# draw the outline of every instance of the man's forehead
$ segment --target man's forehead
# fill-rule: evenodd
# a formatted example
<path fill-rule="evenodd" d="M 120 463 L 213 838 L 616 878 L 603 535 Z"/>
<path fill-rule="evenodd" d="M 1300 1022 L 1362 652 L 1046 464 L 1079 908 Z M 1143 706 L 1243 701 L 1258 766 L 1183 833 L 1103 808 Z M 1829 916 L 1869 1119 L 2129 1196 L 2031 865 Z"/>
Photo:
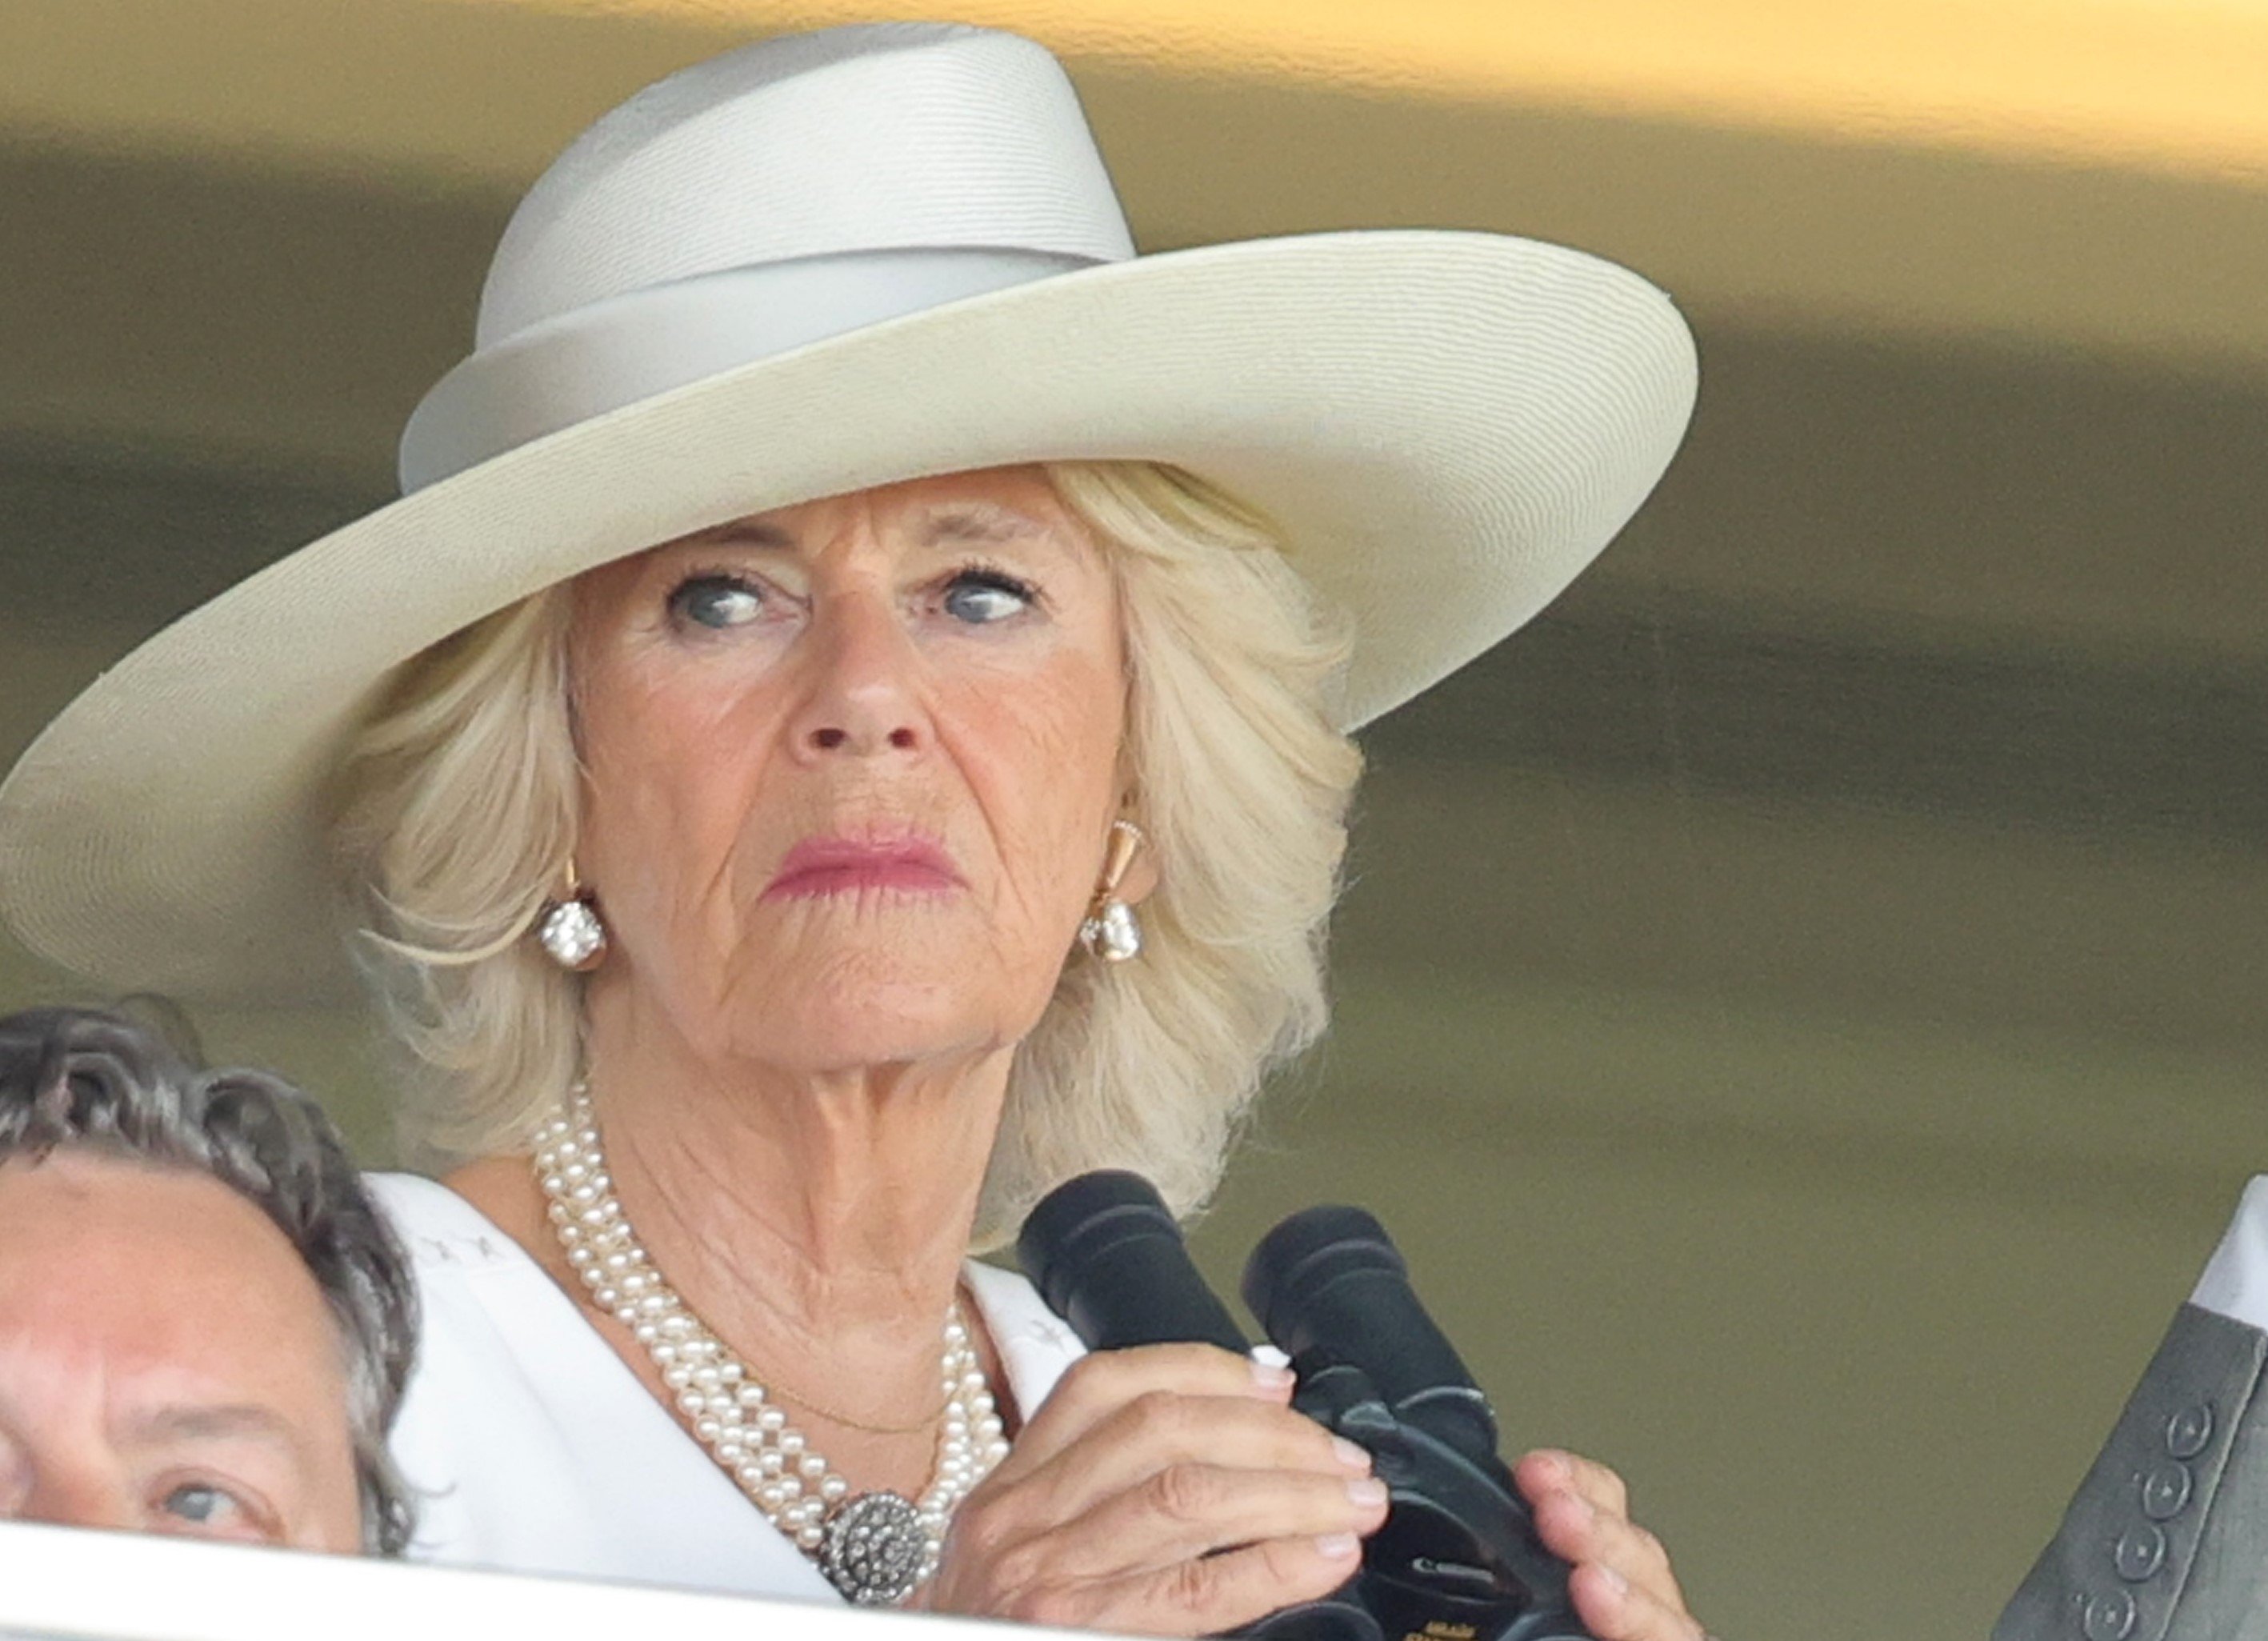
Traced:
<path fill-rule="evenodd" d="M 173 1234 L 158 1240 L 168 1244 L 232 1239 L 259 1245 L 262 1228 L 289 1253 L 289 1244 L 256 1206 L 215 1176 L 195 1168 L 122 1152 L 101 1141 L 62 1145 L 37 1158 L 20 1155 L 0 1160 L 0 1218 L 25 1234 L 59 1239 L 67 1226 L 75 1229 L 91 1223 L 131 1230 L 152 1225 L 170 1228 Z"/>
<path fill-rule="evenodd" d="M 181 1434 L 231 1427 L 250 1435 L 264 1417 L 250 1409 L 295 1406 L 313 1396 L 335 1402 L 345 1375 L 336 1325 L 316 1283 L 296 1250 L 258 1207 L 212 1176 L 67 1148 L 34 1165 L 18 1158 L 0 1167 L 0 1371 L 98 1364 L 116 1418 L 123 1424 L 173 1422 Z"/>
<path fill-rule="evenodd" d="M 64 1147 L 37 1161 L 18 1157 L 0 1165 L 0 1306 L 43 1292 L 60 1305 L 144 1304 L 152 1333 L 164 1332 L 198 1304 L 212 1306 L 214 1317 L 242 1328 L 271 1327 L 305 1303 L 323 1310 L 320 1291 L 296 1249 L 259 1207 L 210 1174 L 122 1158 L 89 1148 Z"/>

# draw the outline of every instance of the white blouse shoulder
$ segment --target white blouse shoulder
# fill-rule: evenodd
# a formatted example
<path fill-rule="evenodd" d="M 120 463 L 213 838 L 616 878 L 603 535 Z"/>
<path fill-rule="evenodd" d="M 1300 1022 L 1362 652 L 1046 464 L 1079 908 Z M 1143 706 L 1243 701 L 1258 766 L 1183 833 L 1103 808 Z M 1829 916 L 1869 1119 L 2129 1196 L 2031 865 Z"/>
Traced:
<path fill-rule="evenodd" d="M 419 1525 L 409 1553 L 413 1559 L 519 1571 L 644 1582 L 726 1593 L 833 1602 L 840 1599 L 814 1565 L 770 1525 L 643 1385 L 530 1255 L 464 1200 L 434 1181 L 400 1174 L 371 1175 L 370 1186 L 411 1256 L 423 1313 L 418 1357 L 390 1446 L 416 1495 Z M 968 1285 L 998 1350 L 1015 1404 L 1028 1418 L 1083 1347 L 1019 1275 L 973 1262 L 966 1268 Z"/>

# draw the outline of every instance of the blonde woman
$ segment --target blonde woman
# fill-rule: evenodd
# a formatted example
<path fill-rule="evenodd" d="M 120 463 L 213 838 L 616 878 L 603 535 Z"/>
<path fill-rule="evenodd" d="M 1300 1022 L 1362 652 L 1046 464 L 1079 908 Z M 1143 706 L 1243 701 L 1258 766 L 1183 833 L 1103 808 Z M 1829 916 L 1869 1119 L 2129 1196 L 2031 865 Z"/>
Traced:
<path fill-rule="evenodd" d="M 1609 539 L 1667 463 L 1691 403 L 1690 340 L 1659 292 L 1580 254 L 1490 235 L 1344 234 L 1136 258 L 1066 80 L 1035 45 L 982 30 L 892 25 L 772 40 L 675 76 L 606 117 L 534 186 L 498 249 L 473 354 L 421 404 L 403 439 L 404 499 L 231 592 L 120 666 L 55 725 L 0 792 L 0 903 L 35 946 L 115 982 L 276 996 L 329 975 L 328 890 L 418 1071 L 413 1130 L 453 1170 L 380 1186 L 418 1261 L 428 1337 L 395 1448 L 428 1497 L 418 1552 L 432 1558 L 1180 1635 L 1219 1631 L 1339 1585 L 1386 1507 L 1364 1454 L 1289 1411 L 1286 1373 L 1198 1345 L 1086 1357 L 1018 1278 L 975 1262 L 1052 1183 L 1101 1165 L 1138 1167 L 1185 1210 L 1205 1198 L 1263 1075 L 1322 1027 L 1322 946 L 1359 758 L 1347 734 L 1518 626 Z M 1543 1453 L 1517 1472 L 1598 1636 L 1679 1641 L 1700 1633 L 1610 1471 Z"/>

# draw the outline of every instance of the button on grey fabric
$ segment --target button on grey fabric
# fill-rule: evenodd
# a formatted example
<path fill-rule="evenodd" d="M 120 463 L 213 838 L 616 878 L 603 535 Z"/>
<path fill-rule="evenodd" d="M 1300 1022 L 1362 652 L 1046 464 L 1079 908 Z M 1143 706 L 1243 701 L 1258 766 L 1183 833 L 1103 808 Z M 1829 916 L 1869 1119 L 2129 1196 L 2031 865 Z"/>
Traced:
<path fill-rule="evenodd" d="M 2169 1461 L 2156 1467 L 2143 1479 L 2141 1494 L 2144 1513 L 2155 1522 L 2174 1519 L 2188 1505 L 2193 1489 L 2193 1477 L 2187 1466 Z"/>
<path fill-rule="evenodd" d="M 2260 1395 L 2268 1334 L 2194 1305 L 2183 1306 L 2098 1458 L 2068 1507 L 2059 1530 L 2000 1617 L 1994 1641 L 2268 1641 L 2268 1399 Z"/>
<path fill-rule="evenodd" d="M 2125 1641 L 2132 1634 L 2138 1615 L 2137 1606 L 2132 1595 L 2124 1589 L 2093 1597 L 2088 1603 L 2083 1620 L 2083 1630 L 2088 1641 Z"/>
<path fill-rule="evenodd" d="M 2119 1539 L 2114 1555 L 2114 1564 L 2120 1578 L 2133 1584 L 2146 1581 L 2163 1566 L 2169 1543 L 2162 1528 L 2152 1523 L 2129 1528 Z"/>
<path fill-rule="evenodd" d="M 2168 1424 L 2167 1451 L 2176 1460 L 2190 1460 L 2202 1452 L 2211 1439 L 2213 1428 L 2213 1414 L 2210 1405 L 2201 1404 L 2176 1413 Z"/>

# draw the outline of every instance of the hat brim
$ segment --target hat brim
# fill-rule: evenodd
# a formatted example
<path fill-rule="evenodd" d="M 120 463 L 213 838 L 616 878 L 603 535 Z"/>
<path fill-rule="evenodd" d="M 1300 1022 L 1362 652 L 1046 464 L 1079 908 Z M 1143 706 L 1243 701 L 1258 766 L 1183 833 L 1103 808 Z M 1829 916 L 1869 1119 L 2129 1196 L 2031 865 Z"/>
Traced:
<path fill-rule="evenodd" d="M 1377 231 L 1255 241 L 1161 254 L 1042 280 L 902 318 L 701 380 L 519 447 L 348 525 L 239 584 L 150 639 L 82 694 L 38 739 L 0 788 L 0 914 L 33 951 L 108 986 L 219 1001 L 334 999 L 351 985 L 323 848 L 324 800 L 342 749 L 395 667 L 447 635 L 546 585 L 725 519 L 919 475 L 1044 460 L 1138 459 L 1180 465 L 1261 508 L 1284 526 L 1295 565 L 1354 622 L 1344 719 L 1352 728 L 1409 698 L 1528 621 L 1609 541 L 1655 484 L 1684 434 L 1697 388 L 1692 338 L 1667 297 L 1633 273 L 1576 251 L 1498 235 Z"/>

